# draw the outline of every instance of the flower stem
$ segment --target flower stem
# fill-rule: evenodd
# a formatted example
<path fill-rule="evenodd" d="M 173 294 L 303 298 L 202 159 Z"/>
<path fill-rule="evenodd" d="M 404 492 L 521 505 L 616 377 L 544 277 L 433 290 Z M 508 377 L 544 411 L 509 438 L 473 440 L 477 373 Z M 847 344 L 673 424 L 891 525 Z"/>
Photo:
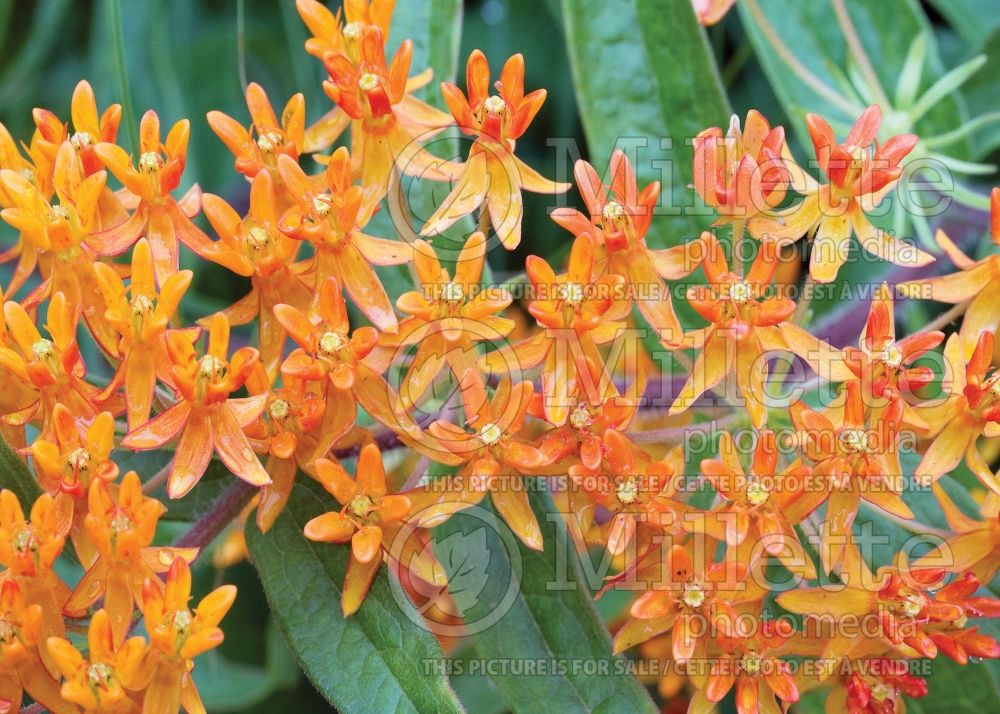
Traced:
<path fill-rule="evenodd" d="M 920 330 L 920 332 L 928 332 L 942 329 L 964 314 L 971 302 L 971 299 L 964 302 L 959 303 L 940 315 Z"/>
<path fill-rule="evenodd" d="M 228 487 L 202 516 L 192 525 L 190 529 L 175 542 L 175 547 L 194 547 L 203 548 L 213 541 L 242 511 L 257 493 L 258 489 L 241 480 L 237 480 Z"/>
<path fill-rule="evenodd" d="M 839 24 L 851 53 L 856 60 L 862 73 L 869 84 L 878 103 L 887 109 L 891 106 L 889 100 L 881 84 L 865 49 L 861 42 L 854 24 L 843 0 L 832 0 L 834 10 Z"/>

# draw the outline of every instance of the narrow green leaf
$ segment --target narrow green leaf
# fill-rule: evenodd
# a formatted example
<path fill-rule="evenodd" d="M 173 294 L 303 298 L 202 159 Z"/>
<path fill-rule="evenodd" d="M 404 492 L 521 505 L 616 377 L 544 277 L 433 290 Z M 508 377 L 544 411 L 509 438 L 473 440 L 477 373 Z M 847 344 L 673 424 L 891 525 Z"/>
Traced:
<path fill-rule="evenodd" d="M 420 616 L 408 601 L 393 595 L 385 568 L 378 574 L 360 610 L 347 620 L 341 614 L 340 597 L 349 554 L 348 546 L 310 542 L 303 537 L 303 527 L 313 517 L 337 507 L 318 484 L 303 476 L 294 488 L 285 510 L 268 534 L 262 534 L 251 519 L 247 527 L 248 546 L 276 620 L 298 662 L 314 685 L 341 712 L 393 711 L 398 712 L 460 712 L 462 708 L 438 664 L 444 656 L 435 638 L 418 624 Z"/>
<path fill-rule="evenodd" d="M 974 54 L 985 54 L 987 58 L 987 66 L 971 77 L 964 87 L 964 94 L 967 98 L 971 117 L 976 117 L 995 112 L 997 108 L 996 98 L 1000 89 L 1000 28 L 987 36 Z M 974 158 L 980 158 L 986 155 L 1000 145 L 1000 123 L 994 122 L 976 132 L 974 142 Z"/>
<path fill-rule="evenodd" d="M 695 236 L 711 222 L 712 216 L 695 205 L 694 193 L 690 188 L 693 153 L 691 138 L 707 127 L 725 125 L 731 112 L 705 34 L 697 22 L 690 0 L 633 0 L 611 3 L 601 0 L 563 0 L 562 7 L 571 65 L 591 159 L 599 173 L 605 171 L 613 149 L 639 146 L 636 170 L 640 186 L 657 179 L 663 183 L 663 206 L 649 233 L 652 247 L 675 245 Z"/>
<path fill-rule="evenodd" d="M 513 711 L 537 711 L 542 701 L 547 712 L 646 712 L 655 709 L 649 695 L 628 670 L 627 660 L 612 654 L 610 637 L 595 608 L 573 546 L 547 492 L 534 492 L 529 496 L 545 540 L 545 552 L 527 550 L 489 508 L 479 507 L 457 514 L 434 531 L 435 552 L 449 574 L 451 588 L 462 588 L 453 595 L 463 614 L 476 654 L 465 660 L 466 668 L 475 664 L 489 674 Z"/>
<path fill-rule="evenodd" d="M 42 490 L 25 462 L 10 446 L 4 439 L 0 438 L 0 488 L 12 490 L 18 499 L 26 515 L 35 500 L 41 494 Z"/>

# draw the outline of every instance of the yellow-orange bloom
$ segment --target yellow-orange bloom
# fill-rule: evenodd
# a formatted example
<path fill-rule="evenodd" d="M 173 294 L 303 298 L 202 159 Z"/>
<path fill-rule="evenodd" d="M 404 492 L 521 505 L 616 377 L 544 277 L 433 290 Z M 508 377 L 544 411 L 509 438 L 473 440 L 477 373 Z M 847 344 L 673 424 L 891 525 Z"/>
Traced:
<path fill-rule="evenodd" d="M 138 200 L 138 205 L 129 219 L 116 226 L 95 234 L 91 241 L 97 251 L 105 255 L 117 255 L 125 251 L 142 236 L 147 237 L 152 250 L 156 279 L 159 284 L 178 271 L 178 240 L 194 250 L 209 241 L 208 237 L 192 223 L 191 218 L 197 214 L 200 204 L 200 190 L 195 185 L 179 201 L 171 195 L 178 186 L 185 166 L 190 127 L 189 120 L 181 120 L 174 125 L 161 144 L 159 118 L 152 109 L 143 115 L 140 125 L 140 154 L 136 166 L 122 147 L 109 143 L 98 143 L 94 151 L 107 168 Z"/>
<path fill-rule="evenodd" d="M 56 637 L 47 638 L 46 645 L 64 680 L 60 693 L 66 701 L 79 705 L 86 714 L 134 714 L 140 711 L 141 695 L 128 691 L 138 689 L 137 680 L 146 648 L 146 641 L 140 636 L 129 638 L 122 646 L 117 645 L 112 631 L 110 618 L 103 608 L 93 614 L 87 633 L 86 657 L 68 640 Z"/>
<path fill-rule="evenodd" d="M 521 189 L 539 193 L 562 193 L 569 189 L 570 184 L 551 181 L 543 177 L 514 155 L 515 142 L 525 131 L 539 110 L 547 95 L 543 88 L 524 95 L 524 60 L 522 54 L 515 54 L 506 61 L 496 86 L 497 94 L 489 94 L 490 69 L 485 55 L 478 48 L 470 54 L 467 64 L 467 96 L 456 86 L 446 81 L 441 86 L 443 95 L 459 127 L 466 133 L 476 138 L 453 189 L 421 230 L 421 235 L 434 235 L 442 232 L 456 221 L 480 207 L 487 213 L 495 231 L 505 248 L 512 250 L 520 244 L 523 209 Z"/>
<path fill-rule="evenodd" d="M 331 511 L 311 519 L 304 528 L 306 538 L 318 542 L 351 543 L 351 552 L 342 592 L 341 605 L 345 617 L 353 614 L 360 606 L 383 560 L 383 527 L 395 525 L 404 519 L 412 506 L 406 495 L 388 494 L 384 467 L 380 451 L 376 445 L 369 443 L 362 447 L 358 457 L 355 479 L 351 479 L 341 466 L 332 460 L 320 459 L 315 464 L 315 477 L 342 506 L 341 511 Z"/>
<path fill-rule="evenodd" d="M 189 607 L 191 592 L 191 576 L 188 564 L 183 558 L 176 558 L 172 563 L 167 574 L 165 588 L 154 578 L 146 579 L 142 592 L 142 610 L 150 640 L 150 653 L 146 667 L 152 670 L 151 677 L 145 691 L 143 711 L 149 714 L 177 714 L 181 706 L 188 712 L 206 712 L 191 675 L 195 657 L 220 645 L 225 637 L 218 625 L 230 609 L 236 597 L 236 586 L 224 585 L 207 594 L 192 611 Z"/>
<path fill-rule="evenodd" d="M 156 449 L 179 436 L 166 490 L 171 498 L 179 498 L 188 492 L 202 477 L 213 454 L 217 454 L 234 475 L 257 487 L 271 482 L 242 430 L 258 418 L 266 405 L 266 395 L 230 399 L 230 394 L 243 386 L 258 357 L 257 349 L 244 346 L 228 357 L 229 325 L 224 315 L 218 312 L 212 319 L 206 353 L 200 357 L 196 354 L 192 336 L 176 331 L 168 333 L 167 346 L 179 402 L 125 436 L 122 447 L 138 450 Z"/>

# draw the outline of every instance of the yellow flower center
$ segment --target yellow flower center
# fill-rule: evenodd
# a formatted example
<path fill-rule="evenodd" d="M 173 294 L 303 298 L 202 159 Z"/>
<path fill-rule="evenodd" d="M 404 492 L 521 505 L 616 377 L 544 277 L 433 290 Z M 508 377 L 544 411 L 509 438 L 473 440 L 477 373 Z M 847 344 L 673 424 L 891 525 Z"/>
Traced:
<path fill-rule="evenodd" d="M 349 509 L 354 515 L 362 518 L 368 515 L 372 509 L 373 505 L 372 499 L 368 496 L 364 495 L 354 497 L 349 505 Z"/>
<path fill-rule="evenodd" d="M 88 682 L 91 687 L 107 687 L 110 683 L 114 674 L 114 670 L 106 664 L 98 662 L 90 665 L 87 669 L 87 676 Z"/>
<path fill-rule="evenodd" d="M 768 487 L 757 479 L 750 479 L 747 486 L 746 493 L 747 501 L 754 506 L 760 506 L 767 502 L 769 498 L 769 491 Z"/>
<path fill-rule="evenodd" d="M 486 424 L 480 429 L 479 436 L 480 440 L 486 445 L 489 446 L 495 444 L 502 436 L 502 432 L 500 428 L 497 424 L 491 422 Z"/>
<path fill-rule="evenodd" d="M 863 430 L 859 429 L 846 429 L 841 432 L 840 437 L 843 444 L 849 449 L 856 452 L 867 451 L 868 434 Z"/>
<path fill-rule="evenodd" d="M 154 303 L 148 296 L 140 294 L 134 297 L 131 304 L 131 308 L 133 316 L 140 317 L 148 315 L 154 308 Z"/>
<path fill-rule="evenodd" d="M 997 371 L 992 374 L 990 378 L 984 382 L 984 389 L 990 392 L 993 397 L 1000 398 L 1000 371 Z"/>
<path fill-rule="evenodd" d="M 56 205 L 52 206 L 52 213 L 55 217 L 60 218 L 64 220 L 68 220 L 70 216 L 69 208 L 60 204 Z"/>
<path fill-rule="evenodd" d="M 616 491 L 616 495 L 620 503 L 624 505 L 628 505 L 634 502 L 638 496 L 639 489 L 637 484 L 634 479 L 630 477 L 618 484 Z"/>
<path fill-rule="evenodd" d="M 290 409 L 289 403 L 285 400 L 281 399 L 277 399 L 272 401 L 268 409 L 271 418 L 277 420 L 283 420 L 288 416 Z"/>
<path fill-rule="evenodd" d="M 611 200 L 613 201 L 608 201 L 602 210 L 602 218 L 607 221 L 614 222 L 623 218 L 625 214 L 624 208 L 618 202 Z"/>
<path fill-rule="evenodd" d="M 71 144 L 78 150 L 79 150 L 89 147 L 93 144 L 93 138 L 88 132 L 75 132 L 70 138 Z"/>
<path fill-rule="evenodd" d="M 25 529 L 18 532 L 12 539 L 11 543 L 14 550 L 20 554 L 26 553 L 30 550 L 34 549 L 35 544 L 35 540 L 31 531 L 27 529 Z"/>
<path fill-rule="evenodd" d="M 874 354 L 873 356 L 876 361 L 880 361 L 890 367 L 897 368 L 901 365 L 903 357 L 902 353 L 896 345 L 891 344 Z"/>
<path fill-rule="evenodd" d="M 877 701 L 881 702 L 886 700 L 892 696 L 893 692 L 892 688 L 891 688 L 883 682 L 879 681 L 874 684 L 871 688 L 871 697 Z"/>
<path fill-rule="evenodd" d="M 185 633 L 191 625 L 193 619 L 191 613 L 187 610 L 180 610 L 175 612 L 172 621 L 173 628 L 179 633 Z"/>
<path fill-rule="evenodd" d="M 366 92 L 369 92 L 377 88 L 379 81 L 377 75 L 370 73 L 366 73 L 361 75 L 358 81 L 358 85 L 360 89 Z"/>
<path fill-rule="evenodd" d="M 204 355 L 199 361 L 199 376 L 212 380 L 218 379 L 223 377 L 227 370 L 226 363 L 212 355 Z"/>
<path fill-rule="evenodd" d="M 733 283 L 730 287 L 729 292 L 730 298 L 736 302 L 742 303 L 748 301 L 752 295 L 752 291 L 751 287 L 748 283 L 741 281 Z"/>
<path fill-rule="evenodd" d="M 502 115 L 506 110 L 506 102 L 500 97 L 496 95 L 492 95 L 484 101 L 483 106 L 486 112 L 494 116 Z"/>
<path fill-rule="evenodd" d="M 69 453 L 66 457 L 67 465 L 71 470 L 82 471 L 89 469 L 92 458 L 90 452 L 81 447 Z"/>
<path fill-rule="evenodd" d="M 590 425 L 592 417 L 590 411 L 586 405 L 577 405 L 571 412 L 569 416 L 569 420 L 572 426 L 577 429 L 583 429 Z"/>
<path fill-rule="evenodd" d="M 331 201 L 329 195 L 321 195 L 313 198 L 313 208 L 317 215 L 321 217 L 324 217 L 328 215 L 331 209 Z"/>
<path fill-rule="evenodd" d="M 461 283 L 453 282 L 447 282 L 442 289 L 442 297 L 445 301 L 452 302 L 458 302 L 464 300 L 464 288 Z"/>
<path fill-rule="evenodd" d="M 17 631 L 14 625 L 10 622 L 6 620 L 0 620 L 0 643 L 5 644 L 9 644 L 17 635 Z"/>
<path fill-rule="evenodd" d="M 132 523 L 127 514 L 120 511 L 112 518 L 110 525 L 111 529 L 115 534 L 126 532 L 132 527 Z"/>
<path fill-rule="evenodd" d="M 902 597 L 899 603 L 900 610 L 906 615 L 910 617 L 917 617 L 922 610 L 923 604 L 920 598 L 915 594 L 907 594 Z"/>
<path fill-rule="evenodd" d="M 350 22 L 345 24 L 342 31 L 344 38 L 351 41 L 356 41 L 362 36 L 363 26 L 360 22 Z"/>
<path fill-rule="evenodd" d="M 323 334 L 319 341 L 319 346 L 321 351 L 326 354 L 332 354 L 343 348 L 345 344 L 345 340 L 339 333 L 328 331 Z"/>
<path fill-rule="evenodd" d="M 700 608 L 706 599 L 706 594 L 701 586 L 695 583 L 689 583 L 685 585 L 682 600 L 685 605 L 691 608 Z"/>
<path fill-rule="evenodd" d="M 138 165 L 140 172 L 149 174 L 158 170 L 161 165 L 161 160 L 159 156 L 156 152 L 146 152 L 140 155 Z"/>
<path fill-rule="evenodd" d="M 35 342 L 32 346 L 32 352 L 37 359 L 43 360 L 52 357 L 54 353 L 54 346 L 52 341 L 48 339 L 42 338 Z"/>
<path fill-rule="evenodd" d="M 584 296 L 584 287 L 578 283 L 566 283 L 559 286 L 562 293 L 563 300 L 568 303 L 577 304 L 583 300 Z"/>
<path fill-rule="evenodd" d="M 254 251 L 262 251 L 270 244 L 270 237 L 267 231 L 262 227 L 258 225 L 253 225 L 247 231 L 245 235 L 245 242 L 248 248 Z"/>
<path fill-rule="evenodd" d="M 748 652 L 741 657 L 740 668 L 743 673 L 750 676 L 755 676 L 761 673 L 762 667 L 762 659 L 760 655 L 755 652 Z"/>
<path fill-rule="evenodd" d="M 263 154 L 268 155 L 274 152 L 276 148 L 282 144 L 283 140 L 281 135 L 275 132 L 268 132 L 260 135 L 257 140 L 257 144 L 260 150 Z"/>

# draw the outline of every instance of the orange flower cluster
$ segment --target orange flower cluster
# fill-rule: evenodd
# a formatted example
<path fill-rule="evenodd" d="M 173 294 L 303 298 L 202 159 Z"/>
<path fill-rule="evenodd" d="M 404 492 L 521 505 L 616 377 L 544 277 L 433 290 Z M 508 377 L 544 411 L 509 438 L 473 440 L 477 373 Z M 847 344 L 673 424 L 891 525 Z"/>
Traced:
<path fill-rule="evenodd" d="M 971 621 L 1000 615 L 1000 601 L 976 594 L 1000 569 L 1000 485 L 983 454 L 1000 433 L 1000 372 L 994 368 L 998 256 L 970 260 L 942 233 L 937 241 L 961 272 L 902 285 L 904 293 L 967 306 L 963 328 L 950 336 L 930 328 L 897 340 L 892 291 L 878 288 L 857 348 L 837 349 L 803 328 L 805 314 L 779 277 L 782 260 L 802 236 L 812 242 L 809 281 L 831 282 L 848 259 L 852 235 L 875 257 L 913 268 L 934 258 L 876 227 L 868 215 L 894 187 L 918 138 L 908 134 L 877 141 L 882 111 L 870 106 L 841 143 L 822 117 L 807 118 L 824 184 L 795 163 L 779 128 L 756 112 L 695 138 L 694 189 L 732 233 L 728 246 L 712 231 L 669 249 L 646 244 L 661 186 L 638 187 L 633 166 L 621 151 L 612 155 L 607 180 L 583 160 L 574 169 L 585 212 L 562 206 L 551 217 L 573 235 L 564 271 L 535 255 L 526 260 L 526 311 L 539 327 L 534 333 L 504 314 L 515 296 L 482 282 L 489 239 L 511 250 L 522 240 L 522 190 L 554 194 L 571 188 L 543 177 L 516 156 L 516 144 L 545 102 L 545 89 L 525 93 L 523 57 L 511 56 L 492 85 L 488 59 L 477 49 L 468 58 L 464 90 L 446 81 L 440 86 L 450 117 L 415 97 L 430 75 L 410 75 L 412 42 L 386 54 L 393 1 L 347 2 L 341 17 L 314 0 L 296 0 L 312 36 L 305 45 L 330 74 L 322 88 L 335 105 L 316 125 L 306 127 L 303 95 L 292 96 L 279 116 L 260 85 L 246 88 L 249 122 L 212 111 L 207 118 L 250 186 L 246 214 L 195 186 L 181 194 L 190 125 L 183 119 L 163 134 L 155 111 L 142 116 L 137 157 L 117 144 L 121 106 L 100 111 L 86 81 L 73 92 L 70 124 L 41 109 L 25 153 L 0 130 L 0 215 L 19 235 L 2 260 L 17 261 L 0 316 L 0 434 L 31 463 L 42 491 L 26 518 L 13 492 L 0 492 L 0 651 L 5 711 L 16 711 L 24 692 L 53 712 L 204 712 L 191 676 L 192 659 L 222 642 L 220 623 L 236 593 L 223 585 L 190 609 L 190 566 L 199 550 L 152 546 L 165 505 L 148 494 L 134 470 L 119 477 L 120 450 L 170 450 L 166 494 L 179 499 L 196 487 L 213 458 L 258 491 L 256 520 L 265 533 L 281 514 L 300 472 L 318 481 L 339 504 L 305 524 L 303 537 L 350 550 L 341 606 L 345 617 L 357 611 L 384 561 L 443 589 L 444 568 L 400 532 L 427 529 L 487 499 L 528 549 L 547 547 L 528 494 L 530 479 L 567 475 L 551 487 L 579 546 L 605 548 L 619 572 L 605 586 L 638 591 L 614 644 L 672 664 L 659 683 L 664 697 L 687 691 L 692 712 L 707 712 L 733 689 L 739 713 L 777 712 L 809 688 L 829 686 L 831 709 L 886 714 L 927 689 L 906 663 L 943 654 L 964 665 L 972 657 L 1000 657 L 1000 645 Z M 904 556 L 876 570 L 853 535 L 862 506 L 919 529 L 905 492 L 932 485 L 950 529 L 945 541 L 911 565 Z M 697 354 L 668 411 L 648 417 L 641 408 L 650 360 L 616 361 L 635 332 L 634 306 L 667 351 Z M 365 232 L 404 175 L 455 184 L 411 243 Z M 191 325 L 178 318 L 193 272 L 179 269 L 180 246 L 251 281 L 251 291 L 229 308 Z M 753 442 L 751 449 L 727 431 L 718 441 L 717 457 L 694 461 L 673 427 L 690 424 L 713 390 Z M 781 352 L 796 354 L 837 390 L 827 404 L 773 398 L 784 377 L 768 360 Z M 980 520 L 960 511 L 937 481 L 964 463 L 986 489 Z M 399 447 L 448 471 L 432 483 L 387 471 L 381 450 Z M 474 138 L 464 162 L 441 160 L 424 145 L 449 125 Z M 452 260 L 435 249 L 433 239 L 477 211 L 480 227 Z M 392 302 L 375 267 L 412 263 L 417 285 Z M 705 323 L 686 331 L 674 308 L 670 289 L 699 269 L 705 280 L 686 285 L 686 301 Z M 68 539 L 85 574 L 73 589 L 52 569 Z M 81 334 L 113 369 L 106 386 L 88 379 Z M 457 383 L 462 413 L 452 420 L 433 386 Z M 253 322 L 257 341 L 231 350 L 230 328 Z M 66 640 L 66 621 L 89 618 L 86 643 Z M 909 479 L 899 457 L 915 443 L 921 461 Z M 943 376 L 918 361 L 943 345 Z M 703 2 L 703 21 L 714 22 L 731 3 Z M 993 241 L 1000 245 L 1000 189 L 993 191 Z M 776 563 L 794 577 L 781 588 L 766 576 Z M 658 418 L 674 425 L 664 430 L 632 428 Z M 326 167 L 314 175 L 302 163 L 309 154 Z M 805 620 L 773 619 L 776 604 Z M 130 637 L 140 613 L 148 635 Z M 349 146 L 324 154 L 348 130 Z M 357 453 L 353 477 L 339 459 Z M 202 212 L 215 237 L 195 225 Z M 713 501 L 693 497 L 704 482 Z"/>

